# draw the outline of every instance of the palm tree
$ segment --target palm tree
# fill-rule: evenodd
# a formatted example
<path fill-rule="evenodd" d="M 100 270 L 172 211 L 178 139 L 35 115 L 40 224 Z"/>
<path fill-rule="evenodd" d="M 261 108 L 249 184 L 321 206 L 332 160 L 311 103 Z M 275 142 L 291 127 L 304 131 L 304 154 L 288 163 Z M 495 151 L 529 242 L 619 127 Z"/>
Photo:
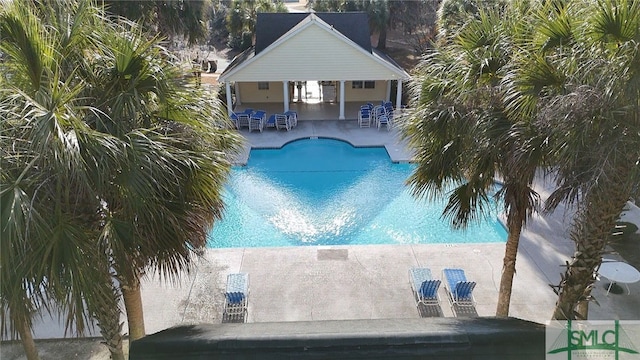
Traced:
<path fill-rule="evenodd" d="M 367 12 L 369 23 L 370 31 L 379 33 L 378 42 L 376 48 L 383 51 L 386 50 L 387 35 L 387 31 L 391 17 L 390 13 L 389 2 L 386 0 L 367 0 L 363 2 L 363 10 Z"/>
<path fill-rule="evenodd" d="M 624 0 L 602 0 L 589 5 L 568 3 L 558 9 L 554 17 L 562 26 L 546 27 L 551 34 L 568 33 L 571 41 L 554 55 L 564 60 L 563 68 L 567 69 L 566 92 L 545 99 L 542 121 L 553 131 L 556 155 L 558 189 L 550 197 L 548 207 L 553 208 L 563 201 L 578 205 L 570 236 L 576 245 L 575 252 L 556 288 L 559 295 L 553 317 L 557 319 L 587 318 L 591 290 L 614 225 L 639 178 L 640 144 L 640 41 L 640 2 Z"/>
<path fill-rule="evenodd" d="M 1 48 L 8 58 L 0 65 L 8 80 L 3 82 L 0 112 L 2 118 L 2 171 L 0 195 L 2 210 L 2 263 L 0 299 L 8 313 L 2 312 L 3 323 L 18 331 L 30 359 L 38 358 L 29 331 L 34 314 L 54 301 L 68 318 L 67 324 L 82 333 L 89 316 L 96 318 L 114 358 L 122 358 L 118 302 L 124 295 L 132 338 L 144 336 L 139 287 L 139 277 L 150 271 L 158 271 L 166 277 L 178 276 L 181 270 L 188 270 L 194 254 L 205 245 L 207 231 L 222 210 L 221 189 L 230 168 L 228 155 L 237 149 L 240 140 L 229 128 L 225 115 L 216 99 L 183 83 L 179 69 L 155 39 L 148 40 L 135 25 L 125 21 L 112 22 L 87 2 L 68 1 L 49 7 L 37 3 L 27 7 L 10 4 L 1 12 L 0 23 L 3 34 Z M 114 287 L 114 277 L 120 287 Z"/>
<path fill-rule="evenodd" d="M 29 359 L 38 359 L 38 354 L 31 333 L 33 316 L 42 316 L 42 312 L 60 312 L 66 315 L 66 326 L 82 333 L 90 315 L 84 310 L 87 305 L 98 307 L 104 305 L 104 287 L 95 285 L 94 281 L 100 274 L 106 263 L 104 255 L 98 251 L 96 206 L 92 206 L 93 192 L 86 182 L 75 140 L 76 130 L 82 128 L 78 114 L 68 110 L 80 87 L 70 85 L 60 72 L 61 59 L 54 57 L 65 52 L 57 52 L 68 38 L 51 36 L 40 22 L 47 12 L 36 12 L 34 8 L 18 6 L 14 3 L 6 6 L 0 15 L 0 27 L 3 37 L 0 47 L 7 56 L 1 65 L 7 81 L 3 81 L 0 100 L 2 171 L 0 178 L 0 196 L 2 215 L 0 220 L 2 264 L 0 275 L 0 299 L 2 306 L 3 333 L 7 330 L 20 336 Z M 82 20 L 78 20 L 69 32 L 82 31 Z"/>
<path fill-rule="evenodd" d="M 280 12 L 288 12 L 288 9 L 282 1 L 259 0 L 255 1 L 241 0 L 233 0 L 230 5 L 227 14 L 226 23 L 230 38 L 230 46 L 240 48 L 240 50 L 244 50 L 250 47 L 255 36 L 255 27 L 258 13 L 265 12 L 269 13 Z"/>
<path fill-rule="evenodd" d="M 444 41 L 419 64 L 411 85 L 413 110 L 401 132 L 416 153 L 417 167 L 408 181 L 415 196 L 422 197 L 448 193 L 448 203 L 442 215 L 451 220 L 453 226 L 459 228 L 480 217 L 486 212 L 493 186 L 496 181 L 502 181 L 502 188 L 493 196 L 504 205 L 508 233 L 496 316 L 508 316 L 511 291 L 520 234 L 529 216 L 538 209 L 539 196 L 531 187 L 538 167 L 544 159 L 544 142 L 529 116 L 512 112 L 507 108 L 506 87 L 510 73 L 510 56 L 514 51 L 514 28 L 520 13 L 509 13 L 493 10 L 488 12 L 480 11 L 477 17 L 470 17 L 453 38 Z"/>
<path fill-rule="evenodd" d="M 370 31 L 379 33 L 377 48 L 384 51 L 386 48 L 387 31 L 391 18 L 389 0 L 357 0 L 335 1 L 309 1 L 307 6 L 317 12 L 346 12 L 363 11 L 367 13 L 369 23 Z"/>
<path fill-rule="evenodd" d="M 149 33 L 158 33 L 170 39 L 176 36 L 181 36 L 187 39 L 188 44 L 192 45 L 207 37 L 207 28 L 206 26 L 212 5 L 210 0 L 188 1 L 168 1 L 146 0 L 141 1 L 137 0 L 124 1 L 114 0 L 105 0 L 102 2 L 108 12 L 141 23 Z"/>

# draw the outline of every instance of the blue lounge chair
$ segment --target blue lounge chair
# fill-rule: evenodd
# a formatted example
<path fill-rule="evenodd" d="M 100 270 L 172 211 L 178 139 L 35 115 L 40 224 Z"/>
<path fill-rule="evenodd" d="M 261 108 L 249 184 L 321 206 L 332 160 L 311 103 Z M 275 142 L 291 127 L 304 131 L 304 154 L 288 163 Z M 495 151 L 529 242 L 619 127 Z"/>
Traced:
<path fill-rule="evenodd" d="M 453 269 L 445 268 L 443 271 L 443 277 L 446 281 L 445 288 L 447 292 L 449 300 L 452 306 L 475 306 L 475 300 L 473 296 L 473 290 L 477 284 L 473 281 L 469 281 L 468 282 L 463 269 Z"/>
<path fill-rule="evenodd" d="M 264 123 L 265 125 L 267 119 L 266 116 L 266 112 L 262 110 L 258 110 L 253 113 L 250 117 L 249 124 L 249 131 L 255 130 L 259 130 L 261 132 L 263 131 Z"/>
<path fill-rule="evenodd" d="M 274 114 L 272 114 L 267 120 L 265 124 L 265 127 L 268 128 L 275 128 L 276 126 L 276 115 Z"/>
<path fill-rule="evenodd" d="M 225 302 L 223 320 L 238 322 L 238 320 L 245 321 L 245 316 L 247 312 L 247 307 L 249 291 L 249 275 L 246 273 L 235 273 L 227 275 L 227 283 L 225 295 Z"/>
<path fill-rule="evenodd" d="M 238 115 L 234 112 L 232 111 L 229 117 L 233 124 L 236 129 L 239 129 L 238 120 Z"/>
<path fill-rule="evenodd" d="M 292 126 L 288 116 L 284 114 L 275 114 L 275 126 L 277 130 L 284 129 L 288 130 L 287 131 L 291 130 Z"/>
<path fill-rule="evenodd" d="M 247 114 L 243 112 L 239 113 L 232 113 L 231 118 L 232 120 L 235 124 L 237 129 L 239 130 L 243 127 L 249 127 L 249 125 L 250 115 Z"/>
<path fill-rule="evenodd" d="M 284 115 L 286 115 L 292 128 L 297 126 L 298 119 L 298 115 L 296 111 L 289 110 L 284 113 Z"/>
<path fill-rule="evenodd" d="M 411 268 L 409 271 L 411 286 L 417 300 L 417 307 L 421 303 L 425 305 L 439 305 L 438 291 L 441 281 L 433 279 L 429 268 Z"/>

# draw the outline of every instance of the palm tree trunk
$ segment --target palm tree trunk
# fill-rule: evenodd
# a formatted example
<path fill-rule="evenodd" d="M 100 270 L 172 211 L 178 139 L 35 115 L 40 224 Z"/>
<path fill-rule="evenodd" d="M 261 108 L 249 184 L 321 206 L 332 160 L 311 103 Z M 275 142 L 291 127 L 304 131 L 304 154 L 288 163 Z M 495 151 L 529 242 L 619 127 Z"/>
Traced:
<path fill-rule="evenodd" d="M 122 324 L 119 318 L 120 312 L 117 307 L 115 312 L 111 309 L 104 308 L 100 313 L 95 315 L 102 335 L 104 339 L 104 343 L 110 351 L 112 360 L 125 360 L 122 344 L 123 337 L 121 332 Z"/>
<path fill-rule="evenodd" d="M 595 274 L 602 261 L 602 256 L 616 222 L 630 194 L 630 189 L 625 180 L 629 178 L 629 166 L 619 167 L 615 175 L 609 174 L 608 181 L 602 181 L 594 185 L 590 192 L 585 195 L 583 207 L 576 215 L 571 236 L 576 245 L 576 249 L 571 262 L 567 264 L 567 268 L 556 290 L 558 298 L 552 319 L 561 320 L 587 318 L 587 309 L 583 306 L 581 310 L 577 311 L 580 304 L 590 300 L 591 289 L 596 279 Z"/>
<path fill-rule="evenodd" d="M 515 274 L 515 268 L 520 236 L 522 228 L 522 219 L 508 219 L 512 217 L 516 217 L 516 215 L 510 213 L 507 220 L 509 233 L 506 245 L 501 278 L 499 290 L 498 301 L 496 312 L 496 316 L 501 317 L 508 317 L 509 313 L 510 301 L 512 289 L 513 278 Z"/>
<path fill-rule="evenodd" d="M 579 302 L 576 308 L 577 317 L 583 319 L 588 319 L 589 301 L 581 301 L 583 302 Z M 590 296 L 591 292 L 591 288 L 589 288 L 586 294 L 588 299 Z"/>
<path fill-rule="evenodd" d="M 135 286 L 122 286 L 122 292 L 127 316 L 129 331 L 129 335 L 130 341 L 140 339 L 146 335 L 145 330 L 142 301 L 139 281 Z"/>
<path fill-rule="evenodd" d="M 387 30 L 386 26 L 383 26 L 380 30 L 379 32 L 379 36 L 377 46 L 376 48 L 382 51 L 386 50 L 387 34 Z"/>
<path fill-rule="evenodd" d="M 111 359 L 116 360 L 125 360 L 122 344 L 123 337 L 122 330 L 123 323 L 120 322 L 121 311 L 119 305 L 119 295 L 117 289 L 110 283 L 103 282 L 96 284 L 103 288 L 96 289 L 99 293 L 104 291 L 105 296 L 102 296 L 94 302 L 90 297 L 87 302 L 88 307 L 96 320 L 97 320 L 100 331 L 104 339 L 104 343 L 111 353 Z M 106 287 L 110 287 L 108 290 Z"/>
<path fill-rule="evenodd" d="M 14 323 L 17 331 L 20 337 L 26 356 L 28 360 L 40 360 L 39 354 L 37 350 L 35 342 L 32 335 L 31 330 L 25 321 L 16 320 Z"/>

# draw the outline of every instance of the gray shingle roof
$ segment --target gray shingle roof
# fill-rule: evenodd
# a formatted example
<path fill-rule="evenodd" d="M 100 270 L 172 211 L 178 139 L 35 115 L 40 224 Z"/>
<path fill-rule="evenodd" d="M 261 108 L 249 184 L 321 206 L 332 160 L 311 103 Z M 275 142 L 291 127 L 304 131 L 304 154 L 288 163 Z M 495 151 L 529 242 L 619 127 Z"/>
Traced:
<path fill-rule="evenodd" d="M 255 54 L 258 54 L 286 33 L 301 21 L 310 15 L 310 13 L 257 13 L 256 32 Z M 364 49 L 368 52 L 372 51 L 368 21 L 366 13 L 360 12 L 324 13 L 315 13 L 315 15 Z"/>

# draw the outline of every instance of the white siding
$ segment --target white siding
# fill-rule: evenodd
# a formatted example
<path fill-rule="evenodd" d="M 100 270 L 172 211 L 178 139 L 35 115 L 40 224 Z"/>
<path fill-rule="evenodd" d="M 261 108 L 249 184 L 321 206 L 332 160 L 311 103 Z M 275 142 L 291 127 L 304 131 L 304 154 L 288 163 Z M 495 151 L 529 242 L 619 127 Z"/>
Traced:
<path fill-rule="evenodd" d="M 273 49 L 268 49 L 255 57 L 250 64 L 230 76 L 227 80 L 234 81 L 323 80 L 376 80 L 399 79 L 399 70 L 392 70 L 374 59 L 372 55 L 359 50 L 356 45 L 343 41 L 328 30 L 316 24 L 312 24 L 286 40 Z"/>

